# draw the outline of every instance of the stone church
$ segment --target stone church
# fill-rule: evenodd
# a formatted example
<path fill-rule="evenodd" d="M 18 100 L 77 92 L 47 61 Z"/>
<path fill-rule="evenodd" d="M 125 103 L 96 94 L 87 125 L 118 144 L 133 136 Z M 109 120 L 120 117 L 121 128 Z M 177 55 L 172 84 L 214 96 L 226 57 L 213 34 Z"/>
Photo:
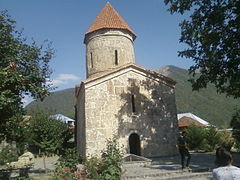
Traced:
<path fill-rule="evenodd" d="M 87 79 L 76 86 L 76 106 L 77 128 L 77 147 L 79 154 L 85 156 L 89 154 L 99 154 L 106 146 L 106 140 L 113 137 L 114 135 L 118 138 L 118 142 L 124 147 L 125 153 L 129 153 L 146 157 L 153 157 L 171 155 L 176 154 L 177 122 L 177 117 L 175 99 L 175 81 L 160 74 L 135 64 L 134 47 L 135 33 L 111 5 L 107 3 L 88 30 L 85 35 L 84 43 L 86 44 L 86 67 Z"/>

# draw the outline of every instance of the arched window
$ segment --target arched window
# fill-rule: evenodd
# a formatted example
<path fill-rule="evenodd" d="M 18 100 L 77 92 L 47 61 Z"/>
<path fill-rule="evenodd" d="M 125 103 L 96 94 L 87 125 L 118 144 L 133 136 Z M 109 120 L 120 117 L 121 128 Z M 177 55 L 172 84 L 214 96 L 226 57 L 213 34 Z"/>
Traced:
<path fill-rule="evenodd" d="M 140 138 L 138 134 L 134 133 L 132 133 L 129 137 L 129 142 L 130 154 L 134 154 L 140 156 L 141 154 L 140 142 Z"/>

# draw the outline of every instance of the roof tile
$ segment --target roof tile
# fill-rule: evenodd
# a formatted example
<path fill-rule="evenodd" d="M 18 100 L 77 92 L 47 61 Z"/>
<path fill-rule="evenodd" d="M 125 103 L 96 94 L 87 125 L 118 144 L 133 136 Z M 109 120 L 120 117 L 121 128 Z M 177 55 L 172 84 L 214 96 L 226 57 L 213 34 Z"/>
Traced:
<path fill-rule="evenodd" d="M 90 33 L 97 30 L 105 28 L 121 29 L 125 29 L 129 31 L 133 36 L 135 40 L 136 36 L 134 32 L 128 25 L 124 20 L 118 13 L 110 4 L 108 1 L 105 6 L 98 15 L 93 23 L 87 31 L 86 34 Z"/>

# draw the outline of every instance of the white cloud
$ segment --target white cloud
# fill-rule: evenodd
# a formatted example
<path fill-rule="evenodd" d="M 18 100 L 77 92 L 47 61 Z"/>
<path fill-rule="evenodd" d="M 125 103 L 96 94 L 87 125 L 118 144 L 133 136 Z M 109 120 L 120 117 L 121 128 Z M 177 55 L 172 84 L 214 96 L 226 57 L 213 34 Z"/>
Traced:
<path fill-rule="evenodd" d="M 52 86 L 57 86 L 69 84 L 73 82 L 75 82 L 80 81 L 80 77 L 77 76 L 73 74 L 60 74 L 54 79 L 53 79 L 51 83 L 54 85 Z"/>
<path fill-rule="evenodd" d="M 59 80 L 67 81 L 68 80 L 72 81 L 70 80 L 74 81 L 78 81 L 81 79 L 79 77 L 73 74 L 60 74 L 58 77 Z"/>
<path fill-rule="evenodd" d="M 68 82 L 56 79 L 53 79 L 51 83 L 54 85 L 52 86 L 57 86 L 62 84 L 66 84 Z"/>

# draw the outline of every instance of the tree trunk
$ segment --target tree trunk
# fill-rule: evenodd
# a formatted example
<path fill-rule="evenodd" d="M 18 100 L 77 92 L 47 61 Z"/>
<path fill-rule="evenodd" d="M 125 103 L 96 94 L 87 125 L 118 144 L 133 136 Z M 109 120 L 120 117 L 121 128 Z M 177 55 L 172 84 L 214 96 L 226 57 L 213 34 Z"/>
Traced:
<path fill-rule="evenodd" d="M 46 155 L 44 155 L 43 158 L 43 163 L 45 171 L 46 171 L 47 167 L 46 166 Z"/>

